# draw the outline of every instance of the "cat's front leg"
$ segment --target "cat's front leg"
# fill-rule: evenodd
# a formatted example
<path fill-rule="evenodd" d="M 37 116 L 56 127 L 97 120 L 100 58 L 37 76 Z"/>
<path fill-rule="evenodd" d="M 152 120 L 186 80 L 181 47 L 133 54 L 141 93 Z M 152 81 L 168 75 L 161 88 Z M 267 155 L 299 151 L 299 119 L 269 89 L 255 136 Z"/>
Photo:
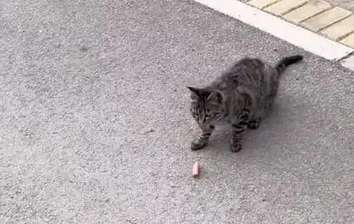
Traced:
<path fill-rule="evenodd" d="M 232 123 L 232 133 L 230 145 L 230 148 L 232 152 L 239 152 L 242 148 L 242 143 L 241 145 L 242 137 L 243 133 L 246 131 L 249 123 L 249 112 L 248 110 L 244 110 L 239 117 L 239 121 L 235 123 Z"/>
<path fill-rule="evenodd" d="M 196 139 L 192 141 L 191 148 L 193 150 L 198 150 L 203 148 L 208 145 L 209 138 L 211 135 L 214 129 L 214 126 L 210 125 L 202 128 L 202 134 Z"/>

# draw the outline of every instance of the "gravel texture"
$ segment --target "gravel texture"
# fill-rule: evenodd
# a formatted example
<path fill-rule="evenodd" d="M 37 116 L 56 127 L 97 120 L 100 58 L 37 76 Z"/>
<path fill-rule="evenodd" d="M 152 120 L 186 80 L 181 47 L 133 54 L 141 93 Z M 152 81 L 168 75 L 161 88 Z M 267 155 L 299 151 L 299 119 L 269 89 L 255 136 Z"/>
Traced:
<path fill-rule="evenodd" d="M 139 1 L 89 0 L 84 1 L 58 0 L 12 0 L 0 2 L 0 223 L 8 224 L 77 223 L 93 224 L 100 223 L 138 224 L 173 223 L 240 223 L 244 224 L 277 223 L 330 223 L 343 224 L 354 223 L 354 154 L 353 150 L 354 116 L 354 74 L 336 64 L 312 55 L 235 20 L 190 1 L 164 0 Z M 186 85 L 205 85 L 237 60 L 245 56 L 259 57 L 273 64 L 283 56 L 297 53 L 304 53 L 305 61 L 288 69 L 283 78 L 274 113 L 257 131 L 249 131 L 244 140 L 244 149 L 238 153 L 229 152 L 227 131 L 221 128 L 212 138 L 208 149 L 196 152 L 190 152 L 190 142 L 199 132 L 188 111 L 189 95 Z M 192 179 L 191 170 L 194 161 L 200 161 L 202 172 L 199 179 Z"/>

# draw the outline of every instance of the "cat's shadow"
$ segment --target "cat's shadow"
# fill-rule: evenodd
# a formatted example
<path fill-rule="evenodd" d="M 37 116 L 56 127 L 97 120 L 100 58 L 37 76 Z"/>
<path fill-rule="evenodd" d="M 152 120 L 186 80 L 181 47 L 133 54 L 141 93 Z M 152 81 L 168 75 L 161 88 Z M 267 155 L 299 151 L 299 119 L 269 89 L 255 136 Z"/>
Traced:
<path fill-rule="evenodd" d="M 286 117 L 287 113 L 291 113 L 290 109 L 285 106 L 278 103 L 275 103 L 272 111 L 267 118 L 263 120 L 259 128 L 255 130 L 249 129 L 244 134 L 242 141 L 242 150 L 234 154 L 241 155 L 245 153 L 252 153 L 256 150 L 262 148 L 266 145 L 272 144 L 270 141 L 276 137 L 277 133 L 281 132 L 284 127 L 285 122 L 288 126 L 292 121 L 288 121 Z M 226 124 L 221 126 L 217 126 L 216 130 L 214 132 L 206 149 L 207 150 L 226 151 L 230 151 L 231 126 Z"/>

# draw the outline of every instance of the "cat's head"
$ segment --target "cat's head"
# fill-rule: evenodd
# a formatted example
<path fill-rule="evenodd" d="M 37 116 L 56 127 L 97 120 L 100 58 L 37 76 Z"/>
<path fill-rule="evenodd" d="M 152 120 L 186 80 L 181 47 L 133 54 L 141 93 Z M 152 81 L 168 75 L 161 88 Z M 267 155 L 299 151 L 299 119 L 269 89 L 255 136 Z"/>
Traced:
<path fill-rule="evenodd" d="M 198 123 L 200 126 L 209 125 L 213 124 L 216 121 L 220 120 L 224 117 L 225 111 L 224 101 L 222 93 L 216 90 L 207 89 L 205 88 L 201 88 L 187 87 L 191 92 L 191 106 L 190 110 L 193 117 Z"/>

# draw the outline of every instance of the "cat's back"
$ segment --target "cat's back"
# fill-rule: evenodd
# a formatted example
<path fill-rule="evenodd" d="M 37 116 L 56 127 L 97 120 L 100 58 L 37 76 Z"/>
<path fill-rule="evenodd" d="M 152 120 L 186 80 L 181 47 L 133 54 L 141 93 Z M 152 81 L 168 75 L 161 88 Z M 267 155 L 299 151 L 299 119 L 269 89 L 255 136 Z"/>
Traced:
<path fill-rule="evenodd" d="M 267 65 L 263 63 L 260 59 L 254 58 L 250 58 L 246 57 L 237 62 L 226 71 L 216 80 L 215 80 L 214 84 L 219 85 L 217 84 L 227 83 L 227 85 L 235 86 L 247 84 L 252 84 L 252 82 L 256 82 L 261 80 L 265 69 L 266 69 Z"/>
<path fill-rule="evenodd" d="M 246 75 L 249 75 L 256 72 L 261 72 L 264 70 L 265 66 L 265 65 L 260 59 L 254 58 L 250 58 L 246 57 L 248 58 L 244 58 L 234 64 L 223 76 L 227 78 L 227 77 L 236 78 L 241 78 Z"/>

